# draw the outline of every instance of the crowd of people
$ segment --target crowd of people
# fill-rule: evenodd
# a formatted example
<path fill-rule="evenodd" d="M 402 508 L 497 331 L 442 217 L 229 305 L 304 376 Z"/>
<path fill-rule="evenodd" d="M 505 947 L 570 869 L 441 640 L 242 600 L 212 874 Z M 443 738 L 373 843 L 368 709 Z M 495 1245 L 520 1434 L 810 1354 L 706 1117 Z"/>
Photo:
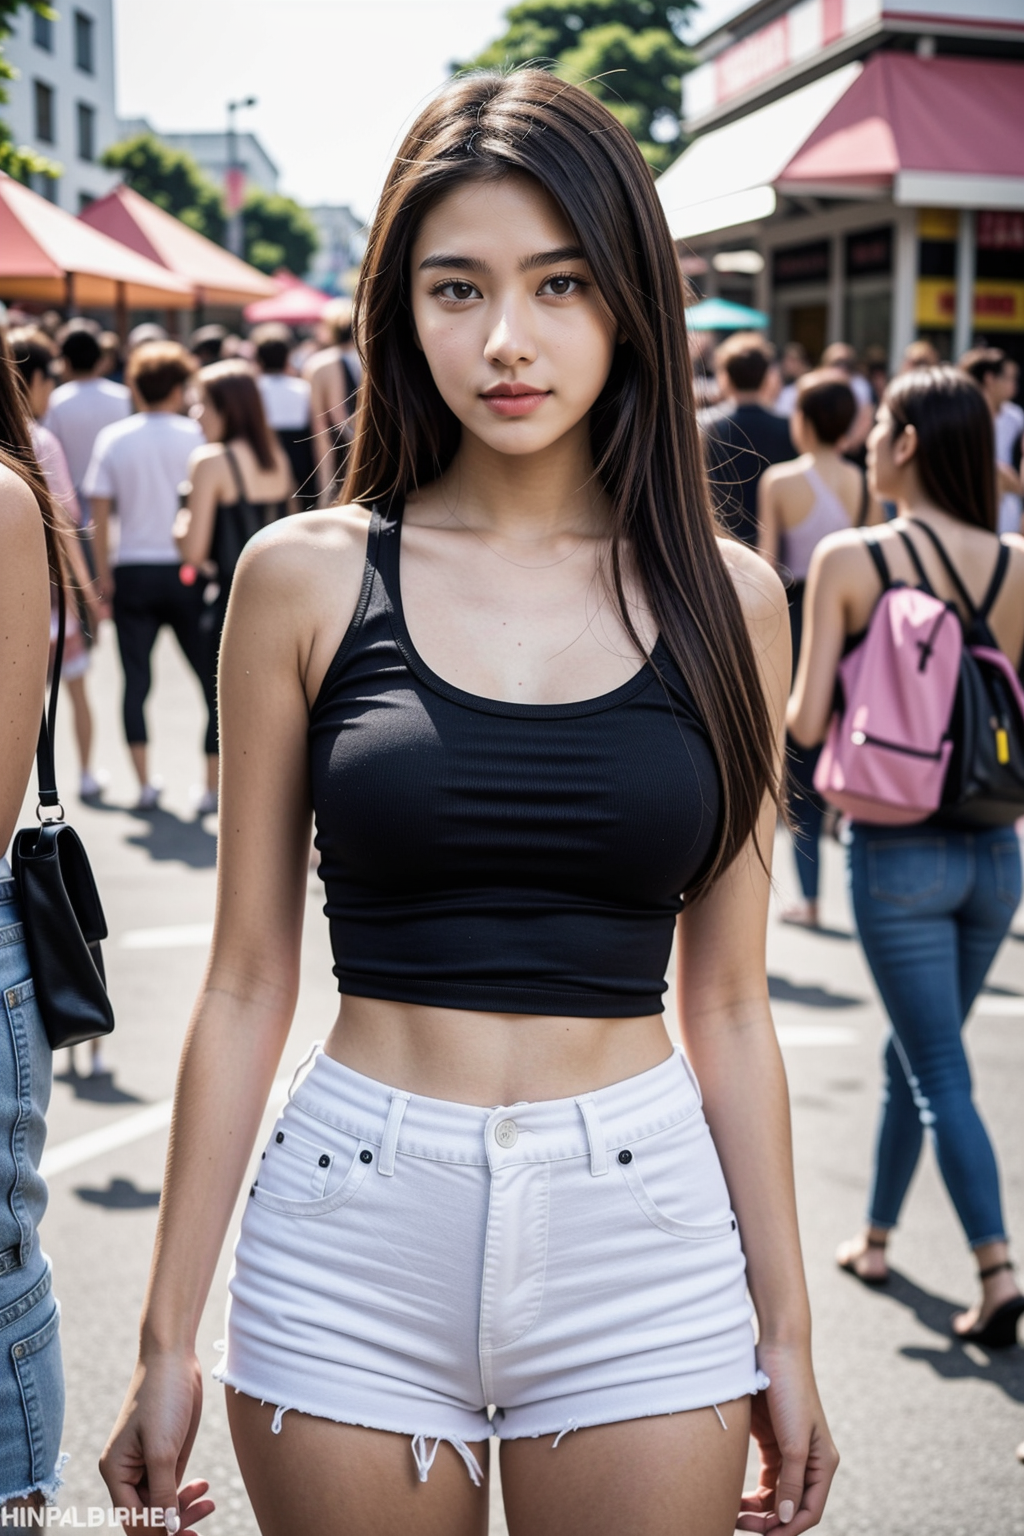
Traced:
<path fill-rule="evenodd" d="M 785 1080 L 764 974 L 771 852 L 779 815 L 792 821 L 803 902 L 786 919 L 818 927 L 819 753 L 843 662 L 866 643 L 891 588 L 920 587 L 1015 674 L 1024 648 L 1024 567 L 1013 365 L 985 347 L 946 367 L 917 344 L 896 380 L 836 344 L 817 363 L 743 333 L 722 344 L 698 421 L 678 260 L 647 167 L 628 132 L 594 97 L 537 69 L 457 79 L 415 121 L 384 187 L 352 316 L 339 310 L 328 346 L 315 352 L 275 325 L 242 339 L 205 325 L 185 345 L 142 326 L 120 359 L 91 321 L 13 327 L 0 355 L 1 720 L 0 847 L 8 846 L 29 777 L 53 631 L 54 582 L 81 598 L 66 641 L 84 797 L 100 794 L 85 684 L 90 637 L 112 616 L 124 674 L 123 720 L 143 813 L 160 801 L 145 715 L 155 637 L 171 628 L 205 695 L 207 773 L 195 809 L 220 815 L 217 932 L 183 1052 L 136 1370 L 100 1465 L 115 1506 L 184 1531 L 214 1509 L 204 1478 L 182 1482 L 203 1399 L 195 1333 L 293 1018 L 313 811 L 342 1009 L 255 1163 L 232 1269 L 223 1381 L 234 1446 L 262 1533 L 484 1529 L 488 1439 L 498 1434 L 510 1531 L 807 1531 L 820 1522 L 838 1459 L 815 1383 L 797 1224 Z M 892 1025 L 868 1224 L 836 1257 L 861 1282 L 885 1284 L 885 1254 L 928 1128 L 979 1273 L 978 1303 L 950 1320 L 954 1336 L 992 1348 L 1013 1345 L 1024 1302 L 1013 1275 L 993 1149 L 972 1094 L 961 1029 L 1021 896 L 1016 830 L 981 794 L 920 818 L 848 817 L 845 833 L 857 929 Z M 37 1235 L 49 1059 L 10 865 L 0 861 L 0 977 L 12 1027 L 0 1033 L 0 1201 L 0 1506 L 39 1505 L 59 1487 L 62 1402 L 53 1281 Z M 1024 713 L 998 721 L 997 762 L 1024 792 Z M 680 956 L 680 1052 L 665 1034 L 662 997 L 673 938 Z M 19 1361 L 47 1346 L 52 1369 L 25 1394 Z M 741 1493 L 750 1435 L 761 1452 L 758 1488 Z"/>

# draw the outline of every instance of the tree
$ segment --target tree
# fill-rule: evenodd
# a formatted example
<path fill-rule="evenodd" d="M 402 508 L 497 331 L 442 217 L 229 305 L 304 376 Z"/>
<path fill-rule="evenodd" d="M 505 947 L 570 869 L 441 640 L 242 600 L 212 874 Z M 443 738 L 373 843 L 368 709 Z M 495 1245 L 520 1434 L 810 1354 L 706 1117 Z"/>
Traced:
<path fill-rule="evenodd" d="M 0 169 L 23 183 L 28 183 L 34 173 L 55 179 L 61 175 L 62 167 L 25 146 L 14 146 L 8 125 L 0 120 Z M 23 5 L 49 19 L 55 19 L 57 13 L 43 0 L 0 0 L 0 104 L 10 99 L 3 82 L 15 78 L 15 71 L 4 55 L 4 41 L 11 33 L 13 16 Z"/>
<path fill-rule="evenodd" d="M 290 198 L 254 187 L 249 190 L 242 207 L 246 260 L 264 272 L 271 273 L 283 267 L 299 275 L 307 270 L 319 243 L 317 230 L 306 210 Z"/>
<path fill-rule="evenodd" d="M 652 169 L 663 170 L 679 153 L 681 77 L 694 59 L 677 34 L 696 0 L 680 0 L 675 6 L 651 0 L 520 0 L 506 11 L 507 31 L 472 60 L 452 68 L 508 69 L 532 63 L 550 68 L 561 77 L 584 86 L 605 103 L 636 140 Z"/>
<path fill-rule="evenodd" d="M 205 175 L 192 157 L 167 145 L 154 134 L 144 132 L 110 146 L 101 157 L 102 164 L 109 169 L 119 171 L 127 185 L 195 230 L 220 244 L 224 244 L 226 223 L 222 195 L 217 186 Z"/>

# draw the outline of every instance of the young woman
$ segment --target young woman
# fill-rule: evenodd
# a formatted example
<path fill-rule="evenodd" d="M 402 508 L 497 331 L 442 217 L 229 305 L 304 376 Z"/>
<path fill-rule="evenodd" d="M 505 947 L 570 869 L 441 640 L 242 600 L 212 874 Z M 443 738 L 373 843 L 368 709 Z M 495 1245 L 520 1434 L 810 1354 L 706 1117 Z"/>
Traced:
<path fill-rule="evenodd" d="M 920 1155 L 924 1126 L 930 1126 L 941 1173 L 981 1272 L 981 1301 L 952 1320 L 956 1335 L 992 1345 L 1012 1343 L 1024 1304 L 1010 1264 L 994 1151 L 972 1098 L 970 1071 L 962 1040 L 963 1025 L 1010 924 L 1021 895 L 1021 856 L 1014 828 L 959 824 L 949 811 L 920 825 L 895 828 L 853 823 L 848 849 L 851 893 L 859 935 L 892 1026 L 885 1054 L 886 1083 L 866 1230 L 839 1250 L 838 1263 L 870 1284 L 886 1280 L 885 1250 Z M 904 540 L 909 538 L 935 593 L 966 610 L 933 539 L 937 537 L 975 605 L 992 596 L 989 624 L 1000 648 L 1018 668 L 1024 647 L 1024 540 L 1006 535 L 1008 562 L 997 589 L 996 508 L 991 416 L 973 381 L 947 366 L 906 372 L 890 384 L 868 443 L 868 475 L 873 494 L 896 501 L 900 519 L 873 534 L 893 580 L 918 585 L 920 577 Z M 861 533 L 852 531 L 825 539 L 812 558 L 805 604 L 807 634 L 788 717 L 790 732 L 806 748 L 822 741 L 831 712 L 836 668 L 841 656 L 866 629 L 882 585 Z"/>
<path fill-rule="evenodd" d="M 185 1052 L 139 1363 L 101 1469 L 118 1505 L 161 1504 L 186 1524 L 210 1507 L 194 1485 L 177 1492 L 201 1405 L 195 1329 L 292 1018 L 298 974 L 311 794 L 342 1001 L 339 1018 L 256 1163 L 236 1255 L 223 1379 L 234 1442 L 262 1532 L 484 1533 L 488 1436 L 499 1433 L 510 1532 L 723 1536 L 734 1529 L 805 1531 L 818 1522 L 836 1462 L 814 1383 L 794 1204 L 786 1087 L 768 1004 L 763 947 L 790 643 L 781 584 L 751 550 L 715 540 L 695 430 L 678 262 L 646 165 L 628 134 L 595 99 L 539 70 L 452 83 L 411 128 L 381 198 L 357 302 L 366 373 L 346 507 L 287 520 L 254 539 L 238 569 L 220 663 L 224 740 L 219 909 L 213 953 Z M 661 1016 L 664 973 L 677 917 L 685 1059 L 672 1049 Z M 763 1480 L 739 1514 L 752 1402 Z M 747 1283 L 760 1325 L 756 1357 Z"/>
<path fill-rule="evenodd" d="M 12 1512 L 52 1502 L 60 1485 L 64 1390 L 57 1306 L 49 1261 L 40 1248 L 38 1229 L 48 1195 L 39 1171 L 52 1078 L 52 1056 L 34 995 L 16 890 L 6 852 L 17 825 L 33 766 L 44 699 L 49 634 L 51 574 L 61 579 L 63 568 L 56 510 L 33 454 L 25 401 L 6 340 L 0 331 L 0 615 L 0 976 L 0 1517 L 21 1518 Z"/>
<path fill-rule="evenodd" d="M 202 426 L 208 444 L 194 451 L 190 459 L 188 500 L 175 524 L 175 541 L 184 563 L 201 571 L 206 567 L 215 584 L 205 619 L 208 625 L 209 663 L 215 679 L 220 641 L 234 570 L 210 561 L 221 549 L 241 547 L 238 531 L 270 523 L 287 512 L 294 485 L 290 464 L 274 433 L 269 429 L 260 393 L 250 365 L 237 359 L 207 365 L 197 376 L 198 399 L 190 411 Z M 214 778 L 198 803 L 200 815 L 215 812 L 219 801 Z M 236 521 L 237 528 L 223 546 L 217 538 L 218 520 Z"/>
<path fill-rule="evenodd" d="M 863 473 L 842 456 L 838 446 L 857 415 L 857 400 L 842 374 L 821 370 L 800 377 L 789 430 L 800 455 L 797 459 L 766 468 L 758 486 L 758 548 L 773 565 L 779 562 L 792 579 L 788 591 L 794 670 L 800 657 L 805 583 L 813 550 L 824 537 L 853 525 L 880 520 L 880 508 L 870 502 Z M 783 912 L 783 921 L 814 928 L 818 926 L 819 842 L 824 808 L 812 785 L 819 750 L 804 751 L 790 741 L 787 754 L 794 788 L 790 803 L 795 862 L 803 900 Z"/>

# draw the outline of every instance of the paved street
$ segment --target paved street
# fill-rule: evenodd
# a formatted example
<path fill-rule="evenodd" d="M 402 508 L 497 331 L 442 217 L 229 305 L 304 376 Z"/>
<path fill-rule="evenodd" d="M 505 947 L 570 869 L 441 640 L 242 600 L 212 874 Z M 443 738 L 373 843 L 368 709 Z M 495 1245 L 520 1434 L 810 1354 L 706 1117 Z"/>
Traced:
<path fill-rule="evenodd" d="M 1024 1533 L 1024 1469 L 1013 1453 L 1024 1436 L 1024 1351 L 993 1357 L 954 1345 L 946 1328 L 951 1309 L 972 1299 L 972 1264 L 930 1154 L 919 1173 L 894 1251 L 895 1280 L 884 1294 L 870 1292 L 833 1268 L 834 1245 L 856 1229 L 864 1203 L 877 1099 L 882 1018 L 850 926 L 838 846 L 826 848 L 826 935 L 809 937 L 771 922 L 769 953 L 775 1013 L 791 1082 L 802 1227 L 815 1317 L 815 1345 L 820 1384 L 843 1461 L 823 1530 L 830 1536 L 867 1532 L 898 1536 L 1006 1536 Z M 158 652 L 153 754 L 167 787 L 161 811 L 139 816 L 123 809 L 135 796 L 118 724 L 119 677 L 108 625 L 91 679 L 99 726 L 98 761 L 113 772 L 104 808 L 80 809 L 69 793 L 73 779 L 67 713 L 60 728 L 64 795 L 97 869 L 111 932 L 106 955 L 119 1026 L 105 1050 L 116 1076 L 102 1093 L 70 1077 L 59 1060 L 50 1118 L 51 1201 L 43 1232 L 61 1298 L 67 1386 L 65 1507 L 107 1503 L 95 1464 L 128 1380 L 154 1228 L 175 1068 L 192 998 L 201 975 L 214 899 L 215 823 L 193 819 L 188 794 L 201 773 L 199 691 L 167 639 Z M 969 1030 L 979 1095 L 1001 1157 L 1010 1230 L 1024 1235 L 1024 1146 L 1020 1134 L 1021 1087 L 1024 1082 L 1024 916 L 1017 917 L 1020 932 L 1005 945 Z M 219 1509 L 202 1528 L 213 1536 L 253 1536 L 255 1526 L 232 1455 L 221 1392 L 213 1382 L 189 1471 L 210 1478 Z M 318 879 L 310 876 L 302 995 L 282 1066 L 284 1077 L 334 1018 L 336 995 Z M 203 1319 L 199 1351 L 207 1369 L 215 1363 L 214 1341 L 222 1335 L 228 1244 Z M 777 861 L 780 900 L 793 885 L 787 848 Z"/>

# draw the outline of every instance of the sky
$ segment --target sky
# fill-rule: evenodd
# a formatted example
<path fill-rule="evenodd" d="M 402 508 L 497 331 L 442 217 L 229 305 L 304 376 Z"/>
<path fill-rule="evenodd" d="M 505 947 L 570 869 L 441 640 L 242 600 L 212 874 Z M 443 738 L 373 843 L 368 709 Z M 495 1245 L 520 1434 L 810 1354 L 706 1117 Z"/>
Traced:
<path fill-rule="evenodd" d="M 281 173 L 280 189 L 306 204 L 348 204 L 363 219 L 371 213 L 388 165 L 406 126 L 446 79 L 451 60 L 471 56 L 500 34 L 508 0 L 170 0 L 114 0 L 118 110 L 120 117 L 144 117 L 166 132 L 223 128 L 227 100 L 255 95 L 258 106 L 238 113 L 237 127 L 254 131 Z M 704 0 L 694 32 L 699 35 L 745 6 L 748 0 Z"/>

